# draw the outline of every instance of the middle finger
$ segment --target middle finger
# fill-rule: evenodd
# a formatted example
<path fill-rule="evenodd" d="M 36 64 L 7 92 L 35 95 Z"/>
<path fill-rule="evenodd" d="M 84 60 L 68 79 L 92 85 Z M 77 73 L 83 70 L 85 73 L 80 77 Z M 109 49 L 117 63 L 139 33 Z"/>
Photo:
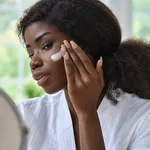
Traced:
<path fill-rule="evenodd" d="M 86 75 L 87 77 L 88 74 L 85 68 L 82 63 L 82 62 L 75 52 L 74 51 L 71 45 L 68 41 L 66 41 L 65 39 L 64 44 L 67 48 L 67 50 L 71 58 L 77 69 L 81 76 L 81 77 Z"/>

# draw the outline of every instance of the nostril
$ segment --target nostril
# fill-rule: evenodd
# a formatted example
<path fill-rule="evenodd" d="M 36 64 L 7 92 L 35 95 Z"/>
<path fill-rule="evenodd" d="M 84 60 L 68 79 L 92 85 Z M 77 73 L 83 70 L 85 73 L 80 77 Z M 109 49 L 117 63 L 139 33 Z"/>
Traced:
<path fill-rule="evenodd" d="M 33 70 L 35 70 L 36 67 L 29 67 Z"/>
<path fill-rule="evenodd" d="M 43 64 L 42 60 L 35 60 L 37 61 L 32 60 L 30 64 L 30 68 L 33 70 L 35 70 L 37 68 L 42 66 Z"/>

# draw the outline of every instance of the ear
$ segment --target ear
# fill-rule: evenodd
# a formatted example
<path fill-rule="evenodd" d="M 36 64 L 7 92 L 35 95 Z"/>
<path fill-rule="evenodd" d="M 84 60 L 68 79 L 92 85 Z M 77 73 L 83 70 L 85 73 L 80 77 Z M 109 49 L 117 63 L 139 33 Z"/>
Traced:
<path fill-rule="evenodd" d="M 103 62 L 103 60 L 101 56 L 96 65 L 96 70 L 98 74 L 99 80 L 101 84 L 101 85 L 103 88 L 105 84 L 104 81 L 104 77 L 102 68 Z"/>

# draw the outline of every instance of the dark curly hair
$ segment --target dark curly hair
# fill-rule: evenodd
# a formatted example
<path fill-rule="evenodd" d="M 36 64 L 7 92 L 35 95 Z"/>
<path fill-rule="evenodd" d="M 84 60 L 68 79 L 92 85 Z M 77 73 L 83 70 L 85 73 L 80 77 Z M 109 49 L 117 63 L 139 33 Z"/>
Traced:
<path fill-rule="evenodd" d="M 135 93 L 140 97 L 150 99 L 150 44 L 145 42 L 141 40 L 130 39 L 121 43 L 121 31 L 120 26 L 115 16 L 110 9 L 98 0 L 40 0 L 35 4 L 25 11 L 24 15 L 20 20 L 17 26 L 18 36 L 24 38 L 24 33 L 26 28 L 31 24 L 38 21 L 46 23 L 50 25 L 56 26 L 60 31 L 64 33 L 70 37 L 88 54 L 92 56 L 95 63 L 102 55 L 104 64 L 103 62 L 104 79 L 107 86 L 107 95 L 109 99 L 116 103 L 117 102 L 114 96 L 114 91 L 119 88 L 129 93 Z"/>

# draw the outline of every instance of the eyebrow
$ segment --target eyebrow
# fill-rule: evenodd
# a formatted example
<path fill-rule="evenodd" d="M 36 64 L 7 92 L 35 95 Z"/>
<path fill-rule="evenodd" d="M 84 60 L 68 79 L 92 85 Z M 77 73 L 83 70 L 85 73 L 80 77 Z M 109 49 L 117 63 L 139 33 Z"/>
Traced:
<path fill-rule="evenodd" d="M 48 34 L 51 34 L 51 32 L 44 32 L 46 33 L 42 33 L 40 36 L 36 37 L 34 41 L 36 42 L 34 43 L 38 43 L 42 38 Z M 31 46 L 28 44 L 26 44 L 26 48 L 29 48 Z"/>

